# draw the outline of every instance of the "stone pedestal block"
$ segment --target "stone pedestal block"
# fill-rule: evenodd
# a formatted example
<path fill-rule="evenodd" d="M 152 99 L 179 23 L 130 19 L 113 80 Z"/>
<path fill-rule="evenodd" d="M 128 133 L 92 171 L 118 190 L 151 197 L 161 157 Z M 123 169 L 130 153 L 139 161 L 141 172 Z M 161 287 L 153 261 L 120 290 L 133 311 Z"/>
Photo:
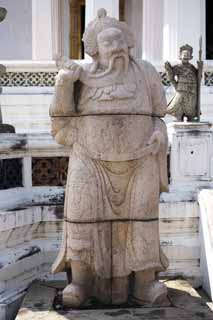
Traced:
<path fill-rule="evenodd" d="M 193 192 L 201 188 L 212 187 L 213 183 L 213 147 L 212 149 L 213 141 L 213 132 L 211 129 L 211 124 L 206 122 L 201 123 L 189 122 L 177 122 L 168 124 L 168 133 L 171 147 L 170 158 L 170 191 L 191 191 Z"/>

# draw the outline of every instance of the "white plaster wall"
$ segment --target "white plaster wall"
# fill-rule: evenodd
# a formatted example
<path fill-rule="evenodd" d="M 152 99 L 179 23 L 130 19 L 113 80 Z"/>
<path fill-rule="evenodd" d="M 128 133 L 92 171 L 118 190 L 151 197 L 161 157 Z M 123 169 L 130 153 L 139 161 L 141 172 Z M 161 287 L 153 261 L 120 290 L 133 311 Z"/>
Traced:
<path fill-rule="evenodd" d="M 164 12 L 164 0 L 143 0 L 143 30 L 142 34 L 137 35 L 142 37 L 142 58 L 149 61 L 153 63 L 160 62 L 162 61 L 163 47 L 163 34 Z"/>
<path fill-rule="evenodd" d="M 21 89 L 14 92 L 8 92 L 5 88 L 6 93 L 2 94 L 0 98 L 3 118 L 3 123 L 10 124 L 14 126 L 17 133 L 21 133 L 50 132 L 50 128 L 49 107 L 51 102 L 52 96 L 53 88 L 37 88 L 21 90 L 25 88 L 19 88 Z"/>
<path fill-rule="evenodd" d="M 6 17 L 4 21 L 0 25 L 0 37 L 1 41 L 0 52 L 0 60 L 26 60 L 32 58 L 32 0 L 0 0 L 0 6 L 6 8 L 8 12 Z"/>
<path fill-rule="evenodd" d="M 135 48 L 132 49 L 132 53 L 136 58 L 141 59 L 142 55 L 142 24 L 143 6 L 143 2 L 140 0 L 136 0 L 132 1 L 130 0 L 126 0 L 125 3 L 125 20 L 126 22 L 129 26 L 134 35 L 135 41 L 136 41 Z"/>
<path fill-rule="evenodd" d="M 50 132 L 50 127 L 49 108 L 52 98 L 54 88 L 3 88 L 3 93 L 0 97 L 0 101 L 2 109 L 3 121 L 5 123 L 12 124 L 15 128 L 17 133 L 29 133 Z M 201 117 L 201 121 L 208 121 L 213 123 L 213 87 L 209 87 L 203 86 L 202 91 L 201 99 L 202 103 L 201 109 L 202 113 Z M 173 90 L 169 88 L 166 92 L 167 100 L 169 102 L 173 94 Z M 169 116 L 166 116 L 166 123 L 173 121 L 173 117 Z"/>
<path fill-rule="evenodd" d="M 63 6 L 64 11 L 63 15 L 64 31 L 63 38 L 64 36 L 64 55 L 68 57 L 69 57 L 69 44 L 70 22 L 70 15 L 69 4 L 69 0 L 64 0 L 64 8 Z"/>

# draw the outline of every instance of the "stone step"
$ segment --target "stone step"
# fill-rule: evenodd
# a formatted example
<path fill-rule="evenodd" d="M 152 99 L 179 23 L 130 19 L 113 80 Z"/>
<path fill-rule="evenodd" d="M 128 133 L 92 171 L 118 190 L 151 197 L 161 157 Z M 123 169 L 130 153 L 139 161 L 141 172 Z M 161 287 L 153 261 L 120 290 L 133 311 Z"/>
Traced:
<path fill-rule="evenodd" d="M 113 320 L 183 320 L 213 320 L 213 310 L 212 305 L 205 296 L 200 294 L 185 280 L 169 280 L 165 282 L 168 288 L 168 295 L 171 305 L 166 307 L 148 307 L 150 306 L 139 307 L 111 308 L 89 307 L 80 310 L 66 309 L 57 302 L 57 294 L 63 286 L 63 283 L 45 282 L 36 282 L 32 284 L 27 293 L 15 320 L 39 320 L 43 319 L 48 320 Z"/>

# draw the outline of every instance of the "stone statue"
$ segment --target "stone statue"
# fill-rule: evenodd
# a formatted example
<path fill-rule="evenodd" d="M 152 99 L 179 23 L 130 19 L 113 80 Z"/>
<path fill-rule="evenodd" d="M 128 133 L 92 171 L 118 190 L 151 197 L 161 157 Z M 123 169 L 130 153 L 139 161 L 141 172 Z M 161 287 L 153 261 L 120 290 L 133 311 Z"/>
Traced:
<path fill-rule="evenodd" d="M 165 68 L 167 72 L 170 81 L 174 87 L 176 91 L 175 95 L 169 103 L 168 106 L 167 113 L 175 117 L 177 121 L 183 121 L 184 117 L 186 117 L 188 121 L 200 121 L 200 85 L 203 67 L 203 61 L 201 61 L 201 48 L 200 51 L 200 58 L 197 63 L 199 68 L 195 68 L 194 65 L 189 62 L 192 58 L 193 48 L 186 44 L 180 48 L 180 56 L 181 64 L 178 64 L 172 67 L 170 63 L 168 62 L 165 63 Z"/>
<path fill-rule="evenodd" d="M 167 132 L 165 124 L 160 118 L 164 116 L 166 111 L 166 100 L 159 75 L 152 65 L 145 61 L 138 63 L 130 54 L 130 50 L 134 45 L 133 36 L 125 23 L 107 16 L 105 9 L 99 9 L 97 18 L 88 25 L 83 37 L 85 50 L 93 59 L 92 64 L 79 65 L 70 60 L 64 61 L 56 79 L 55 93 L 50 110 L 52 121 L 52 133 L 58 143 L 71 147 L 65 200 L 63 236 L 61 249 L 53 267 L 53 273 L 67 271 L 70 281 L 63 291 L 63 303 L 69 306 L 76 307 L 84 305 L 89 297 L 94 296 L 102 303 L 119 305 L 127 302 L 129 294 L 139 303 L 160 303 L 165 300 L 167 293 L 166 286 L 157 280 L 157 272 L 167 269 L 168 261 L 161 249 L 159 241 L 159 193 L 167 190 L 167 170 L 166 166 L 167 144 Z"/>

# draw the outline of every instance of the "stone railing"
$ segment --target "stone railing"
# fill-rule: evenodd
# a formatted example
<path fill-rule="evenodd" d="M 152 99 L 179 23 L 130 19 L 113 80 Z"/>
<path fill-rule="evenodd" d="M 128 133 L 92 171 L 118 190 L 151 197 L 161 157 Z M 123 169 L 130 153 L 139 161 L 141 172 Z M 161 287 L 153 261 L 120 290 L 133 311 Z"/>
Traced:
<path fill-rule="evenodd" d="M 0 134 L 0 247 L 1 251 L 0 266 L 0 305 L 9 310 L 18 308 L 18 301 L 20 300 L 29 284 L 35 279 L 41 278 L 50 273 L 51 265 L 59 248 L 62 224 L 64 196 L 64 167 L 60 176 L 55 168 L 55 163 L 59 166 L 62 160 L 66 162 L 70 152 L 65 148 L 58 146 L 49 135 L 45 134 L 39 135 L 13 134 Z M 50 178 L 48 182 L 47 178 L 48 174 Z"/>
<path fill-rule="evenodd" d="M 58 193 L 58 190 L 64 190 L 63 186 L 66 182 L 66 175 L 69 153 L 69 149 L 62 146 L 57 145 L 49 134 L 44 134 L 39 135 L 21 134 L 1 134 L 0 147 L 0 158 L 1 164 L 0 171 L 3 178 L 0 182 L 0 193 L 3 194 L 10 193 L 12 188 L 19 193 L 26 196 L 26 203 L 21 196 L 22 206 L 35 204 L 36 199 L 33 199 L 33 194 L 36 193 L 38 198 L 39 203 L 48 204 L 48 198 L 45 193 L 50 192 L 51 199 L 56 199 L 55 202 L 59 201 L 57 197 Z M 14 194 L 13 198 L 8 202 L 4 195 L 0 200 L 0 208 L 7 209 L 20 206 L 16 202 L 18 198 Z M 39 196 L 39 190 L 41 190 L 41 196 Z M 44 194 L 44 199 L 42 199 L 42 194 Z M 32 193 L 30 197 L 30 189 Z M 54 189 L 57 192 L 54 194 Z"/>

